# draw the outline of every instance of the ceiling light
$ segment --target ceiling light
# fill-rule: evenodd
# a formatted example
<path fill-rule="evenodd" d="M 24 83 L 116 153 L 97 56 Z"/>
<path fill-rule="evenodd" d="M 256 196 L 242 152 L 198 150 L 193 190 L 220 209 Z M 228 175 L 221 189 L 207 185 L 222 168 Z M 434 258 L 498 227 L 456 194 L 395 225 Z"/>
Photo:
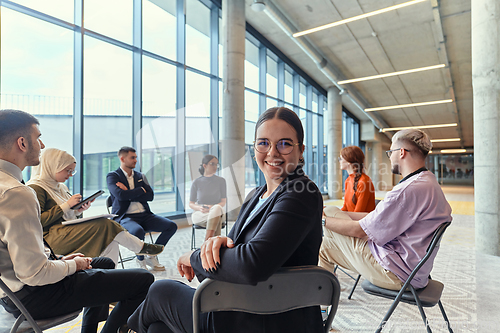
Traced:
<path fill-rule="evenodd" d="M 365 77 L 353 79 L 339 81 L 338 84 L 346 84 L 350 83 L 370 80 L 388 77 L 407 74 L 412 73 L 429 70 L 435 69 L 442 68 L 446 66 L 445 64 L 438 64 L 440 65 L 436 65 L 418 68 L 401 71 L 394 72 L 383 74 Z"/>
<path fill-rule="evenodd" d="M 457 123 L 449 123 L 451 124 L 447 124 L 427 125 L 416 126 L 404 127 L 384 128 L 380 129 L 380 132 L 397 131 L 407 129 L 426 129 L 431 128 L 450 127 L 456 127 L 457 125 Z"/>
<path fill-rule="evenodd" d="M 430 141 L 434 143 L 439 142 L 452 142 L 461 141 L 461 139 L 459 138 L 452 138 L 448 139 L 434 139 Z"/>
<path fill-rule="evenodd" d="M 444 149 L 439 151 L 442 153 L 464 153 L 468 151 L 465 149 Z"/>
<path fill-rule="evenodd" d="M 373 16 L 391 11 L 426 1 L 427 0 L 414 0 L 408 2 L 374 11 L 360 15 L 346 19 L 338 21 L 310 29 L 293 34 L 293 37 L 297 37 L 319 31 L 337 26 L 348 23 L 365 18 Z"/>
<path fill-rule="evenodd" d="M 266 6 L 267 5 L 263 2 L 265 1 L 254 0 L 254 1 L 251 5 L 252 10 L 256 12 L 261 12 L 265 10 Z"/>
<path fill-rule="evenodd" d="M 363 111 L 368 112 L 395 109 L 403 108 L 420 106 L 431 105 L 447 103 L 449 103 L 453 101 L 452 99 L 449 99 L 445 100 L 441 100 L 435 101 L 423 102 L 407 104 L 388 106 L 372 108 L 367 108 Z"/>

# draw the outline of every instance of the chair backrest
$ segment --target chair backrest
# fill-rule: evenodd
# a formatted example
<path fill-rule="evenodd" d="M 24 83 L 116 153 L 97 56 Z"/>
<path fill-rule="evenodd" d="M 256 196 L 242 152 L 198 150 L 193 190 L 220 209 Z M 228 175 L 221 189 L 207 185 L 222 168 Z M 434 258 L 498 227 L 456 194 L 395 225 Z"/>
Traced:
<path fill-rule="evenodd" d="M 107 197 L 106 202 L 106 207 L 108 211 L 108 213 L 110 213 L 110 209 L 112 206 L 112 199 L 111 195 Z"/>
<path fill-rule="evenodd" d="M 301 266 L 281 269 L 266 281 L 258 283 L 256 286 L 239 284 L 206 279 L 198 286 L 193 299 L 193 313 L 194 333 L 199 332 L 199 312 L 236 311 L 258 314 L 274 314 L 316 305 L 332 305 L 325 327 L 325 332 L 328 332 L 336 312 L 340 294 L 340 286 L 336 277 L 330 272 L 318 266 Z"/>
<path fill-rule="evenodd" d="M 435 231 L 431 242 L 428 247 L 424 256 L 413 270 L 403 286 L 405 289 L 409 285 L 413 278 L 419 270 L 426 262 L 432 254 L 437 246 L 439 245 L 443 235 L 448 226 L 451 224 L 451 220 L 450 222 L 446 222 L 441 224 Z"/>
<path fill-rule="evenodd" d="M 41 333 L 45 330 L 59 325 L 77 318 L 81 310 L 76 311 L 63 315 L 56 317 L 45 319 L 35 321 L 22 303 L 15 295 L 9 287 L 0 279 L 0 288 L 15 305 L 21 313 L 13 323 L 10 332 L 30 332 Z M 25 320 L 29 323 L 29 326 L 23 324 Z"/>
<path fill-rule="evenodd" d="M 21 302 L 4 282 L 0 279 L 0 288 L 7 296 L 16 306 L 20 311 L 22 316 L 28 321 L 33 329 L 36 333 L 42 333 L 42 331 L 35 321 Z M 21 323 L 17 321 L 14 323 L 15 327 L 14 332 L 17 330 L 17 326 Z M 1 272 L 0 275 L 1 277 Z"/>

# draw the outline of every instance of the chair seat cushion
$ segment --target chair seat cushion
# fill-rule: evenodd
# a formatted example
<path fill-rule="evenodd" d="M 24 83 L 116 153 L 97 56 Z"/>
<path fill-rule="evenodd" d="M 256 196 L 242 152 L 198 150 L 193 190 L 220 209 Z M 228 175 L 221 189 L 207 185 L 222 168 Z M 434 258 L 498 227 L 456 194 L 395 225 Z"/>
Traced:
<path fill-rule="evenodd" d="M 428 284 L 425 288 L 417 289 L 416 291 L 419 298 L 421 302 L 423 307 L 432 307 L 437 304 L 440 299 L 444 286 L 441 282 L 434 280 L 429 280 Z M 382 288 L 374 285 L 365 279 L 361 285 L 364 290 L 368 293 L 373 295 L 382 297 L 390 299 L 395 299 L 399 291 Z M 414 297 L 411 291 L 407 290 L 402 296 L 401 301 L 407 303 L 411 304 L 416 305 Z"/>

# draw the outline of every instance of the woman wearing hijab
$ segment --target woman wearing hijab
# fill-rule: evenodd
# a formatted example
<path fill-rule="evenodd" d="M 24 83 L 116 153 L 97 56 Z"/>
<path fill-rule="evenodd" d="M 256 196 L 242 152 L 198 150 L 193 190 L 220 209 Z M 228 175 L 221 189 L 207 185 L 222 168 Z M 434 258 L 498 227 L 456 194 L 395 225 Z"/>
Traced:
<path fill-rule="evenodd" d="M 83 212 L 91 206 L 90 202 L 75 210 L 70 208 L 80 202 L 82 198 L 80 194 L 71 195 L 64 182 L 75 174 L 76 161 L 74 157 L 66 152 L 55 148 L 49 148 L 44 150 L 40 158 L 40 164 L 36 167 L 30 180 L 27 184 L 35 190 L 40 205 L 41 213 L 41 222 L 44 233 L 44 239 L 52 248 L 55 253 L 63 255 L 74 253 L 80 253 L 90 257 L 102 256 L 111 258 L 117 264 L 119 253 L 119 244 L 138 254 L 144 254 L 155 255 L 161 253 L 164 245 L 147 244 L 129 233 L 118 223 L 110 219 L 100 218 L 76 224 L 62 225 L 62 221 L 74 220 L 81 216 Z"/>

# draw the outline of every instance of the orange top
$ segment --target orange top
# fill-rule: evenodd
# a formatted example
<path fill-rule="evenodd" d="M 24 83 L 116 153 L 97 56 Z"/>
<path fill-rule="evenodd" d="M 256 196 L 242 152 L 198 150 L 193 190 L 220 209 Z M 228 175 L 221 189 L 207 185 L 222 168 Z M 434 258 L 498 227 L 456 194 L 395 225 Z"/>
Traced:
<path fill-rule="evenodd" d="M 353 185 L 354 187 L 354 182 L 355 174 L 351 174 L 346 180 L 345 187 L 344 205 L 341 209 L 342 211 L 357 212 L 372 212 L 375 208 L 375 191 L 374 186 L 369 176 L 363 173 L 360 178 L 357 185 L 357 189 L 355 194 L 357 199 L 357 203 L 355 205 L 352 200 L 354 192 Z"/>

